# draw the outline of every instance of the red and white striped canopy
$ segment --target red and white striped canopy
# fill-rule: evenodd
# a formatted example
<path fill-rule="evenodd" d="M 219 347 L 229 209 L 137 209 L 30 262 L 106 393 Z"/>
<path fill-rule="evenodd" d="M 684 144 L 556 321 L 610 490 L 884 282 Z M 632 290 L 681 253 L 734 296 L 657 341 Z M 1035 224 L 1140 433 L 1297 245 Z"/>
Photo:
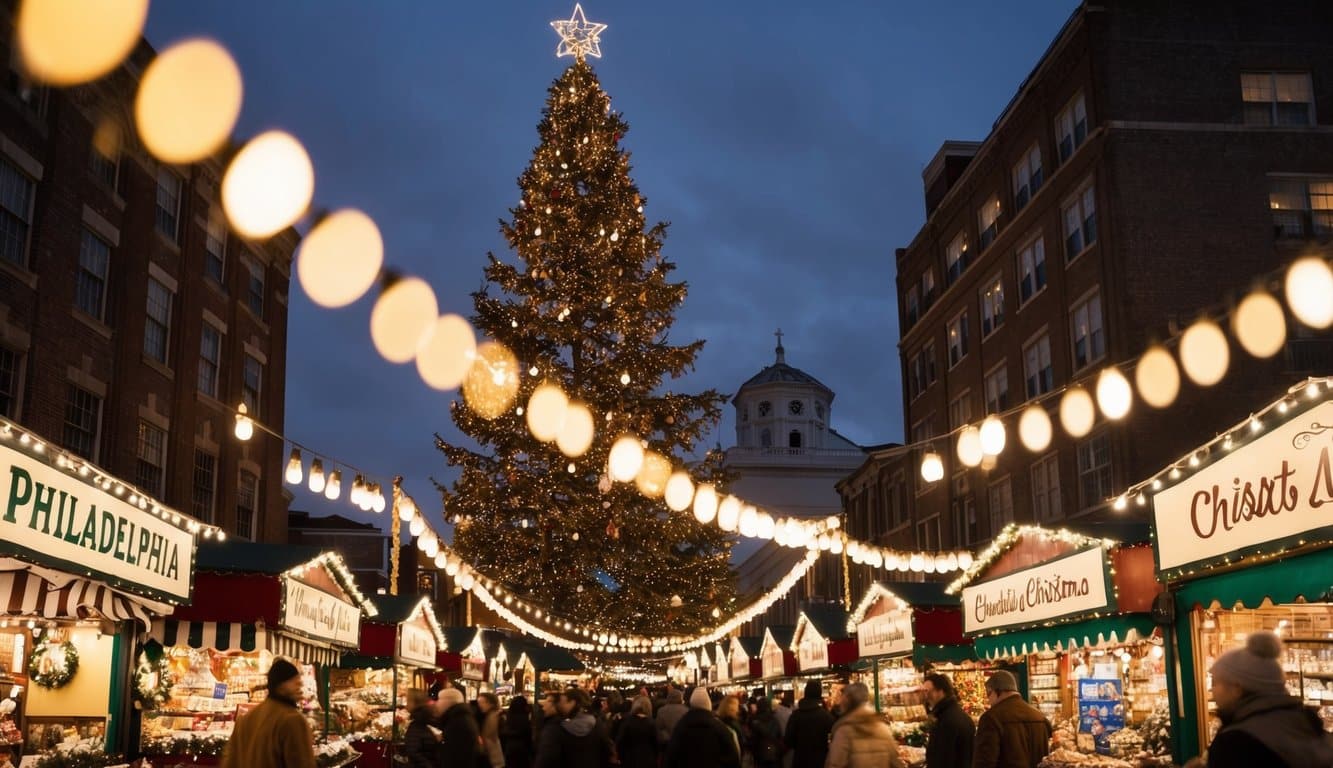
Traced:
<path fill-rule="evenodd" d="M 114 621 L 131 620 L 138 622 L 146 629 L 150 626 L 153 614 L 171 608 L 152 601 L 127 595 L 99 582 L 66 575 L 53 579 L 45 578 L 45 569 L 27 567 L 5 571 L 6 564 L 0 562 L 0 615 L 40 617 L 50 619 L 77 619 L 106 618 Z"/>

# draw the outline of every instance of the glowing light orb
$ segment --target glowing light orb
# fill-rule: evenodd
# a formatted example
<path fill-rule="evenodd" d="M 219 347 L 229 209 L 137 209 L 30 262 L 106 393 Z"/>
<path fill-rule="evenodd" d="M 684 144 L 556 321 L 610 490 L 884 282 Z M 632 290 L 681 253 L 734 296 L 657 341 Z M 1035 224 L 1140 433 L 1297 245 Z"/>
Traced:
<path fill-rule="evenodd" d="M 375 303 L 370 320 L 372 340 L 378 352 L 388 361 L 394 363 L 407 363 L 417 356 L 418 346 L 431 330 L 437 318 L 438 308 L 435 295 L 429 284 L 418 278 L 406 278 L 395 283 L 382 293 Z"/>
<path fill-rule="evenodd" d="M 477 356 L 477 346 L 474 332 L 468 321 L 459 315 L 450 313 L 431 319 L 425 314 L 426 304 L 412 310 L 420 314 L 403 315 L 394 343 L 399 356 L 405 355 L 413 337 L 417 339 L 414 349 L 418 373 L 427 385 L 437 390 L 446 391 L 459 387 L 469 376 Z M 425 325 L 419 325 L 424 318 Z"/>
<path fill-rule="evenodd" d="M 54 85 L 69 86 L 94 80 L 111 71 L 131 52 L 142 34 L 148 10 L 148 0 L 23 0 L 16 23 L 16 36 L 24 67 L 34 78 Z"/>
<path fill-rule="evenodd" d="M 618 482 L 629 482 L 635 479 L 644 461 L 644 453 L 642 445 L 637 437 L 628 435 L 618 438 L 612 446 L 608 456 L 608 471 L 612 479 Z"/>
<path fill-rule="evenodd" d="M 681 512 L 688 508 L 693 500 L 694 488 L 692 479 L 686 471 L 675 471 L 667 480 L 664 495 L 665 502 L 668 508 L 676 512 Z"/>
<path fill-rule="evenodd" d="M 927 452 L 923 458 L 920 471 L 923 479 L 927 482 L 935 482 L 941 479 L 944 474 L 944 470 L 941 458 L 938 453 L 932 452 Z"/>
<path fill-rule="evenodd" d="M 998 456 L 1003 450 L 1006 443 L 1006 432 L 1003 422 L 995 415 L 990 415 L 983 420 L 979 432 L 980 442 L 983 453 L 988 456 Z"/>
<path fill-rule="evenodd" d="M 517 395 L 520 379 L 519 363 L 513 353 L 504 345 L 495 341 L 487 341 L 477 347 L 472 366 L 463 382 L 461 390 L 469 408 L 485 419 L 495 419 L 507 412 Z"/>
<path fill-rule="evenodd" d="M 1080 387 L 1071 387 L 1064 395 L 1061 400 L 1059 412 L 1061 424 L 1065 431 L 1073 438 L 1081 438 L 1087 435 L 1094 426 L 1096 414 L 1093 399 L 1086 390 Z"/>
<path fill-rule="evenodd" d="M 1229 364 L 1229 347 L 1224 333 L 1216 323 L 1210 320 L 1202 319 L 1194 323 L 1186 330 L 1181 339 L 1179 352 L 1182 366 L 1187 376 L 1195 383 L 1201 386 L 1210 386 L 1223 379 Z"/>
<path fill-rule="evenodd" d="M 1175 400 L 1178 395 L 1180 387 L 1179 370 L 1172 355 L 1162 346 L 1156 345 L 1146 351 L 1136 367 L 1135 379 L 1140 398 L 1151 407 L 1159 409 L 1169 407 Z"/>
<path fill-rule="evenodd" d="M 969 467 L 975 467 L 979 465 L 984 457 L 984 453 L 981 442 L 979 430 L 974 426 L 969 425 L 960 432 L 957 439 L 956 453 L 963 465 Z"/>
<path fill-rule="evenodd" d="M 695 518 L 700 524 L 710 524 L 716 516 L 719 502 L 714 485 L 708 484 L 701 484 L 696 490 L 694 495 L 693 512 Z"/>
<path fill-rule="evenodd" d="M 298 140 L 285 132 L 269 131 L 254 138 L 234 157 L 225 174 L 222 185 L 223 206 L 234 230 L 253 240 L 266 238 L 293 224 L 309 207 L 314 192 L 314 173 L 310 158 Z"/>
<path fill-rule="evenodd" d="M 1287 332 L 1284 311 L 1278 300 L 1264 290 L 1257 290 L 1245 297 L 1238 306 L 1232 317 L 1233 330 L 1242 348 L 1253 357 L 1264 359 L 1271 357 L 1281 350 L 1285 344 Z"/>
<path fill-rule="evenodd" d="M 595 425 L 593 416 L 589 408 L 581 403 L 571 403 L 566 409 L 564 422 L 556 440 L 557 446 L 566 457 L 577 458 L 587 452 L 594 438 Z"/>
<path fill-rule="evenodd" d="M 384 249 L 381 234 L 374 221 L 363 212 L 353 209 L 344 209 L 332 213 L 317 224 L 301 243 L 296 266 L 301 287 L 316 305 L 328 308 L 343 308 L 361 298 L 375 282 L 383 265 Z"/>
<path fill-rule="evenodd" d="M 647 451 L 640 468 L 635 477 L 636 485 L 641 493 L 650 498 L 658 498 L 662 496 L 672 470 L 669 460 L 655 451 Z"/>
<path fill-rule="evenodd" d="M 532 436 L 542 442 L 552 442 L 558 437 L 565 422 L 569 403 L 567 396 L 559 387 L 551 384 L 542 384 L 533 391 L 525 411 L 525 417 Z"/>
<path fill-rule="evenodd" d="M 1098 404 L 1102 412 L 1108 419 L 1119 420 L 1129 413 L 1132 402 L 1132 389 L 1128 381 L 1117 368 L 1111 367 L 1102 371 L 1099 375 L 1096 387 L 1096 396 Z"/>
<path fill-rule="evenodd" d="M 224 145 L 231 135 L 241 111 L 243 92 L 241 72 L 225 48 L 213 40 L 193 39 L 174 44 L 158 55 L 144 71 L 135 102 L 135 119 L 139 134 L 146 148 L 157 158 L 167 163 L 184 164 L 196 162 L 211 155 Z"/>
<path fill-rule="evenodd" d="M 719 504 L 717 512 L 717 522 L 720 529 L 729 532 L 736 531 L 742 507 L 741 502 L 734 496 L 728 495 Z"/>
<path fill-rule="evenodd" d="M 1292 312 L 1303 324 L 1316 329 L 1324 329 L 1333 324 L 1333 272 L 1324 260 L 1316 257 L 1305 257 L 1294 262 L 1289 269 L 1285 281 L 1285 291 L 1288 304 Z"/>

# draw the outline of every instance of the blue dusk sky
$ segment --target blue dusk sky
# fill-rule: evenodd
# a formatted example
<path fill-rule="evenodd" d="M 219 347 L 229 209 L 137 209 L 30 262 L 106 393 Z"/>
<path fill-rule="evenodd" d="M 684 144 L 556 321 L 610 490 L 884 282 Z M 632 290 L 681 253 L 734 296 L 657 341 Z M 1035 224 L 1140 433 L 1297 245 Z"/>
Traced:
<path fill-rule="evenodd" d="M 733 2 L 590 0 L 583 5 L 589 20 L 607 23 L 596 73 L 631 128 L 624 141 L 650 219 L 672 222 L 664 251 L 691 287 L 671 338 L 708 340 L 687 386 L 731 392 L 773 359 L 774 329 L 783 328 L 787 360 L 834 389 L 833 428 L 860 444 L 903 440 L 893 249 L 907 245 L 924 222 L 921 172 L 945 139 L 981 140 L 1073 10 L 1074 0 L 900 2 L 879 0 Z M 572 60 L 558 58 L 550 20 L 570 18 L 573 3 L 566 0 L 494 0 L 469 4 L 434 0 L 161 0 L 151 5 L 146 35 L 158 50 L 185 37 L 208 36 L 225 43 L 240 64 L 246 87 L 239 137 L 281 127 L 303 140 L 315 164 L 317 206 L 362 208 L 377 221 L 385 237 L 387 265 L 424 277 L 434 286 L 443 309 L 468 315 L 488 249 L 507 254 L 496 223 L 519 198 L 515 180 L 529 161 L 548 85 Z M 409 492 L 442 523 L 430 477 L 449 478 L 431 434 L 457 437 L 447 411 L 452 395 L 433 392 L 420 381 L 413 366 L 393 366 L 376 355 L 369 338 L 370 296 L 341 311 L 315 308 L 293 280 L 290 299 L 286 434 L 300 442 L 388 478 L 402 473 Z M 368 519 L 345 501 L 327 505 L 297 488 L 292 507 Z M 725 447 L 735 443 L 730 407 L 714 439 Z"/>

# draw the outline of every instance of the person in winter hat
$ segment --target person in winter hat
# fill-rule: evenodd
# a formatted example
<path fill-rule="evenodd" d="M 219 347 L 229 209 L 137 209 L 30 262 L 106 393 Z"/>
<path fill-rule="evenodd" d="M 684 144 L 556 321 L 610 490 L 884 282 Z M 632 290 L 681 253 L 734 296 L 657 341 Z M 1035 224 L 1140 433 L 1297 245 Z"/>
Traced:
<path fill-rule="evenodd" d="M 1235 766 L 1264 766 L 1268 768 L 1304 768 L 1308 766 L 1333 766 L 1333 745 L 1316 713 L 1304 707 L 1300 698 L 1289 695 L 1280 661 L 1283 650 L 1280 639 L 1272 631 L 1250 633 L 1244 647 L 1229 651 L 1218 657 L 1209 671 L 1212 678 L 1212 693 L 1222 725 L 1207 752 L 1207 768 L 1231 768 Z"/>
<path fill-rule="evenodd" d="M 673 688 L 668 691 L 665 704 L 658 709 L 655 716 L 656 731 L 659 747 L 663 748 L 667 745 L 678 722 L 685 715 L 689 708 L 685 705 L 682 692 L 678 689 Z"/>
<path fill-rule="evenodd" d="M 784 741 L 792 756 L 790 768 L 823 768 L 828 753 L 829 736 L 835 721 L 832 715 L 823 705 L 821 684 L 817 679 L 806 682 L 803 697 L 789 719 L 784 731 Z"/>
<path fill-rule="evenodd" d="M 825 768 L 906 768 L 906 764 L 898 754 L 896 742 L 888 725 L 874 710 L 870 703 L 870 691 L 864 683 L 852 683 L 842 688 L 841 699 L 842 710 L 845 714 L 834 724 Z"/>
<path fill-rule="evenodd" d="M 238 719 L 222 756 L 222 768 L 316 768 L 312 734 L 300 707 L 303 684 L 299 668 L 285 659 L 279 658 L 274 660 L 267 674 L 268 695 L 258 707 Z"/>
<path fill-rule="evenodd" d="M 740 768 L 740 756 L 730 729 L 712 712 L 712 701 L 705 687 L 697 686 L 689 698 L 690 710 L 678 721 L 668 744 L 663 768 Z"/>
<path fill-rule="evenodd" d="M 977 724 L 973 744 L 973 768 L 1035 768 L 1048 754 L 1052 728 L 1045 715 L 1024 701 L 1017 691 L 1017 679 L 1008 670 L 997 670 L 985 681 L 985 691 L 989 708 L 980 718 Z"/>

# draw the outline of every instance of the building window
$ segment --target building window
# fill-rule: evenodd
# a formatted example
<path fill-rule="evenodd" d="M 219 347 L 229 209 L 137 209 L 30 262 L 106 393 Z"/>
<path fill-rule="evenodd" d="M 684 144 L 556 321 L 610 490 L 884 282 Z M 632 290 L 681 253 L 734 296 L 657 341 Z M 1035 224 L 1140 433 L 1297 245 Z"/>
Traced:
<path fill-rule="evenodd" d="M 911 434 L 911 439 L 913 443 L 922 443 L 927 441 L 934 437 L 933 422 L 934 413 L 913 424 Z"/>
<path fill-rule="evenodd" d="M 0 415 L 12 419 L 17 419 L 21 379 L 22 354 L 0 346 Z"/>
<path fill-rule="evenodd" d="M 137 455 L 136 484 L 140 489 L 159 497 L 164 494 L 164 472 L 166 448 L 166 431 L 141 420 L 139 425 Z"/>
<path fill-rule="evenodd" d="M 802 433 L 798 430 L 792 430 L 789 434 L 789 439 L 788 448 L 802 448 Z"/>
<path fill-rule="evenodd" d="M 994 241 L 998 230 L 998 220 L 1001 210 L 1001 206 L 998 196 L 993 196 L 978 210 L 979 248 L 983 251 Z"/>
<path fill-rule="evenodd" d="M 921 295 L 922 299 L 921 312 L 927 311 L 937 297 L 933 269 L 928 269 L 922 274 L 921 283 Z"/>
<path fill-rule="evenodd" d="M 244 358 L 242 390 L 242 400 L 246 405 L 251 415 L 256 417 L 261 413 L 260 404 L 261 404 L 263 364 L 256 358 L 248 354 Z"/>
<path fill-rule="evenodd" d="M 912 359 L 910 366 L 909 395 L 912 399 L 923 393 L 936 379 L 935 355 L 933 342 L 929 342 L 922 347 Z"/>
<path fill-rule="evenodd" d="M 219 284 L 224 284 L 225 264 L 225 253 L 227 237 L 227 225 L 222 215 L 218 214 L 210 217 L 206 230 L 205 243 L 205 274 Z"/>
<path fill-rule="evenodd" d="M 1241 74 L 1244 123 L 1248 125 L 1277 126 L 1308 126 L 1314 124 L 1313 94 L 1310 73 L 1249 72 Z"/>
<path fill-rule="evenodd" d="M 1007 365 L 1002 364 L 985 377 L 985 409 L 987 414 L 993 414 L 1002 412 L 1010 407 L 1007 377 Z"/>
<path fill-rule="evenodd" d="M 1015 166 L 1013 170 L 1013 178 L 1015 205 L 1015 210 L 1021 210 L 1036 194 L 1043 182 L 1043 173 L 1040 146 L 1034 143 L 1022 159 Z"/>
<path fill-rule="evenodd" d="M 193 516 L 202 522 L 211 523 L 214 517 L 216 490 L 216 457 L 196 448 L 194 459 L 191 506 Z"/>
<path fill-rule="evenodd" d="M 1097 240 L 1097 227 L 1095 197 L 1095 187 L 1089 185 L 1064 207 L 1063 214 L 1066 256 L 1067 261 L 1071 261 Z"/>
<path fill-rule="evenodd" d="M 172 292 L 158 280 L 149 277 L 147 288 L 147 299 L 144 344 L 144 355 L 162 364 L 167 364 L 172 312 L 174 297 Z"/>
<path fill-rule="evenodd" d="M 211 397 L 218 398 L 218 392 L 222 333 L 208 322 L 204 322 L 201 330 L 200 364 L 198 376 L 198 390 L 202 393 Z"/>
<path fill-rule="evenodd" d="M 972 418 L 970 392 L 965 391 L 949 403 L 949 426 L 950 430 L 954 430 L 971 422 Z"/>
<path fill-rule="evenodd" d="M 173 243 L 178 243 L 178 226 L 182 185 L 182 178 L 168 168 L 159 168 L 157 179 L 155 220 L 157 231 Z"/>
<path fill-rule="evenodd" d="M 1019 250 L 1018 262 L 1019 284 L 1019 304 L 1022 305 L 1044 289 L 1047 281 L 1043 238 L 1039 237 Z"/>
<path fill-rule="evenodd" d="M 237 497 L 236 533 L 238 537 L 249 540 L 253 540 L 258 497 L 258 478 L 255 474 L 242 470 L 240 474 Z"/>
<path fill-rule="evenodd" d="M 0 255 L 10 262 L 24 267 L 28 266 L 28 249 L 35 185 L 31 179 L 8 160 L 0 159 Z"/>
<path fill-rule="evenodd" d="M 1281 239 L 1326 238 L 1333 234 L 1333 179 L 1279 178 L 1270 180 L 1270 208 L 1272 212 L 1275 237 Z"/>
<path fill-rule="evenodd" d="M 949 365 L 951 369 L 966 356 L 968 351 L 968 324 L 967 312 L 965 311 L 954 317 L 949 323 L 947 328 L 948 336 L 948 347 Z"/>
<path fill-rule="evenodd" d="M 772 405 L 770 401 L 761 401 L 758 405 L 758 413 L 759 417 L 768 417 L 771 413 L 772 409 Z"/>
<path fill-rule="evenodd" d="M 1006 476 L 1004 479 L 989 486 L 988 493 L 988 512 L 991 536 L 998 536 L 1005 526 L 1014 521 L 1012 494 L 1010 478 Z"/>
<path fill-rule="evenodd" d="M 1025 347 L 1024 356 L 1025 399 L 1031 399 L 1051 391 L 1054 385 L 1053 378 L 1053 369 L 1050 350 L 1049 335 L 1043 334 L 1040 338 Z"/>
<path fill-rule="evenodd" d="M 917 545 L 921 550 L 931 551 L 940 549 L 940 522 L 938 514 L 918 522 L 916 527 L 917 537 Z"/>
<path fill-rule="evenodd" d="M 967 245 L 963 233 L 959 233 L 948 245 L 946 249 L 947 283 L 952 285 L 961 275 L 967 266 Z"/>
<path fill-rule="evenodd" d="M 906 326 L 909 328 L 917 322 L 920 312 L 920 308 L 919 289 L 917 285 L 912 285 L 908 290 L 906 296 Z"/>
<path fill-rule="evenodd" d="M 23 73 L 17 46 L 11 49 L 7 86 L 9 91 L 34 115 L 40 118 L 45 116 L 47 100 L 48 89 L 32 82 Z"/>
<path fill-rule="evenodd" d="M 82 234 L 75 298 L 76 307 L 87 315 L 100 321 L 105 320 L 105 302 L 111 245 L 85 229 Z"/>
<path fill-rule="evenodd" d="M 761 429 L 760 438 L 761 447 L 766 448 L 772 447 L 772 436 L 769 428 Z"/>
<path fill-rule="evenodd" d="M 1105 356 L 1105 342 L 1100 297 L 1099 292 L 1094 292 L 1091 296 L 1081 301 L 1073 307 L 1071 314 L 1074 368 L 1077 371 Z"/>
<path fill-rule="evenodd" d="M 953 500 L 951 506 L 952 517 L 954 522 L 954 545 L 968 547 L 979 538 L 978 521 L 975 498 L 971 492 L 969 480 L 967 474 L 960 474 L 953 477 Z"/>
<path fill-rule="evenodd" d="M 87 459 L 94 460 L 99 432 L 101 409 L 101 398 L 73 384 L 68 385 L 63 432 L 63 447 L 70 451 Z"/>
<path fill-rule="evenodd" d="M 1109 440 L 1107 433 L 1103 432 L 1082 442 L 1077 449 L 1080 489 L 1081 508 L 1086 509 L 1100 503 L 1112 494 L 1112 472 Z"/>
<path fill-rule="evenodd" d="M 1031 476 L 1034 519 L 1039 523 L 1053 521 L 1062 516 L 1058 453 L 1053 453 L 1031 465 Z"/>
<path fill-rule="evenodd" d="M 1060 163 L 1066 162 L 1084 142 L 1087 136 L 1087 116 L 1084 96 L 1080 94 L 1071 100 L 1062 112 L 1057 116 L 1056 127 L 1057 143 Z"/>
<path fill-rule="evenodd" d="M 117 190 L 118 166 L 118 155 L 114 150 L 109 154 L 105 154 L 94 140 L 89 156 L 89 171 L 92 177 L 112 191 Z"/>
<path fill-rule="evenodd" d="M 1004 323 L 1004 294 L 1002 276 L 998 274 L 984 289 L 981 294 L 982 314 L 982 328 L 983 340 Z"/>
<path fill-rule="evenodd" d="M 264 315 L 264 292 L 265 280 L 264 267 L 254 262 L 247 262 L 248 275 L 247 288 L 247 306 L 256 317 L 262 319 Z"/>

